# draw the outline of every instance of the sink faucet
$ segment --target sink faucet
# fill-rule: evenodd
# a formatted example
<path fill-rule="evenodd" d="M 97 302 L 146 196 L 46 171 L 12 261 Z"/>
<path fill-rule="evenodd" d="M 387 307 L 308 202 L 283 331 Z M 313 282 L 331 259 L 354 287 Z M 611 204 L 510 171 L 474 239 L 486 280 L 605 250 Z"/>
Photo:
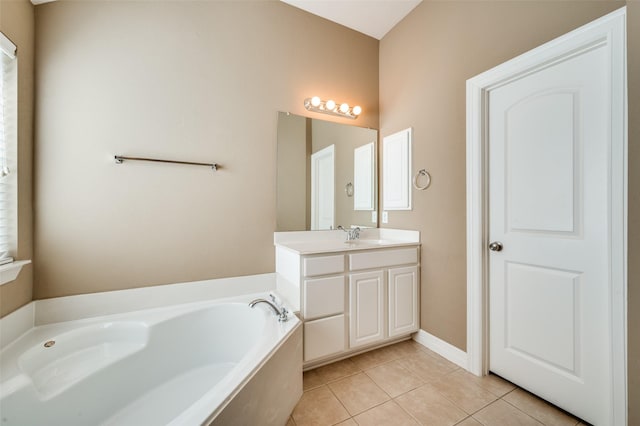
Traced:
<path fill-rule="evenodd" d="M 348 230 L 343 227 L 340 225 L 336 228 L 347 233 L 347 236 L 346 241 L 351 241 L 359 239 L 360 228 L 359 227 L 353 228 Z"/>
<path fill-rule="evenodd" d="M 249 307 L 253 308 L 256 304 L 261 303 L 265 303 L 269 305 L 273 310 L 278 317 L 278 321 L 283 322 L 288 321 L 288 310 L 284 307 L 279 307 L 275 305 L 275 300 L 272 302 L 265 299 L 259 298 L 254 300 L 249 303 Z M 273 296 L 272 299 L 273 301 Z"/>

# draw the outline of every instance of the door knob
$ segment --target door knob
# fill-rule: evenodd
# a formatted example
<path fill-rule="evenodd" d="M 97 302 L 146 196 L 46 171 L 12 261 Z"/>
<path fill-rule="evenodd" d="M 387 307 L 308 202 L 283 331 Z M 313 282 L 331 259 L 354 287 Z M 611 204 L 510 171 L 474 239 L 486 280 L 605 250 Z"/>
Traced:
<path fill-rule="evenodd" d="M 496 251 L 498 252 L 502 250 L 503 248 L 503 247 L 502 243 L 496 241 L 489 244 L 489 249 L 492 251 Z"/>

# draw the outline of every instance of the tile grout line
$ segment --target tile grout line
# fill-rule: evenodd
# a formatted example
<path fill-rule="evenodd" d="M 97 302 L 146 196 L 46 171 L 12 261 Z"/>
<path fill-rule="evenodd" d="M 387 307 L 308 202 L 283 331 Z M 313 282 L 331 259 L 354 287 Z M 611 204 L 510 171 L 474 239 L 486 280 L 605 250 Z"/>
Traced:
<path fill-rule="evenodd" d="M 343 420 L 341 422 L 335 423 L 337 424 L 346 421 L 350 419 L 354 419 L 352 415 L 344 404 L 338 396 L 336 395 L 328 384 L 323 385 L 326 386 L 333 396 L 340 404 L 344 409 L 345 411 L 349 416 L 348 418 Z"/>
<path fill-rule="evenodd" d="M 577 426 L 583 421 L 572 414 L 556 406 L 552 403 L 545 400 L 539 397 L 516 385 L 516 388 L 504 395 L 501 399 L 508 395 L 517 390 L 521 390 L 529 394 L 543 403 L 547 406 L 555 409 L 571 418 L 576 421 L 572 426 Z M 545 424 L 543 421 L 531 415 L 522 409 L 521 409 L 514 404 L 507 400 L 503 400 L 508 404 L 513 406 L 543 424 Z"/>
<path fill-rule="evenodd" d="M 544 423 L 540 420 L 528 413 L 506 400 L 505 400 L 501 398 L 499 399 L 501 400 L 519 411 L 531 418 L 537 422 L 544 426 Z"/>

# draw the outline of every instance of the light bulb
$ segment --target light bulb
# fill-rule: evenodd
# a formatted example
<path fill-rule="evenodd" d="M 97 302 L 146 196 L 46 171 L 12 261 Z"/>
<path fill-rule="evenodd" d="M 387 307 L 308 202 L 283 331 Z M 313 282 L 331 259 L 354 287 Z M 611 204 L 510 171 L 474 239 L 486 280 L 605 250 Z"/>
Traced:
<path fill-rule="evenodd" d="M 311 98 L 311 105 L 315 107 L 318 107 L 320 105 L 321 101 L 321 99 L 317 96 L 315 96 Z"/>
<path fill-rule="evenodd" d="M 349 110 L 349 105 L 346 103 L 344 103 L 340 105 L 340 112 L 344 113 L 346 114 Z"/>
<path fill-rule="evenodd" d="M 333 111 L 335 109 L 336 105 L 335 101 L 331 100 L 327 100 L 325 104 L 327 110 Z"/>
<path fill-rule="evenodd" d="M 359 106 L 354 106 L 352 110 L 352 113 L 357 116 L 358 115 L 360 115 L 362 111 L 362 108 Z"/>

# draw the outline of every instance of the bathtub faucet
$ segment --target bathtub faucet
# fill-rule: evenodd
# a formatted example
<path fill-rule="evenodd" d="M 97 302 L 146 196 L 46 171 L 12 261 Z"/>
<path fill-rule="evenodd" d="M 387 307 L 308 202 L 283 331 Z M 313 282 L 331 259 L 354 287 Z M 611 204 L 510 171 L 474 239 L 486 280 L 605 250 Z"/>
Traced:
<path fill-rule="evenodd" d="M 288 321 L 288 310 L 284 307 L 279 308 L 272 302 L 261 298 L 259 298 L 254 300 L 249 303 L 249 307 L 253 308 L 256 304 L 261 303 L 265 303 L 269 305 L 273 310 L 278 317 L 278 321 L 283 322 Z"/>

